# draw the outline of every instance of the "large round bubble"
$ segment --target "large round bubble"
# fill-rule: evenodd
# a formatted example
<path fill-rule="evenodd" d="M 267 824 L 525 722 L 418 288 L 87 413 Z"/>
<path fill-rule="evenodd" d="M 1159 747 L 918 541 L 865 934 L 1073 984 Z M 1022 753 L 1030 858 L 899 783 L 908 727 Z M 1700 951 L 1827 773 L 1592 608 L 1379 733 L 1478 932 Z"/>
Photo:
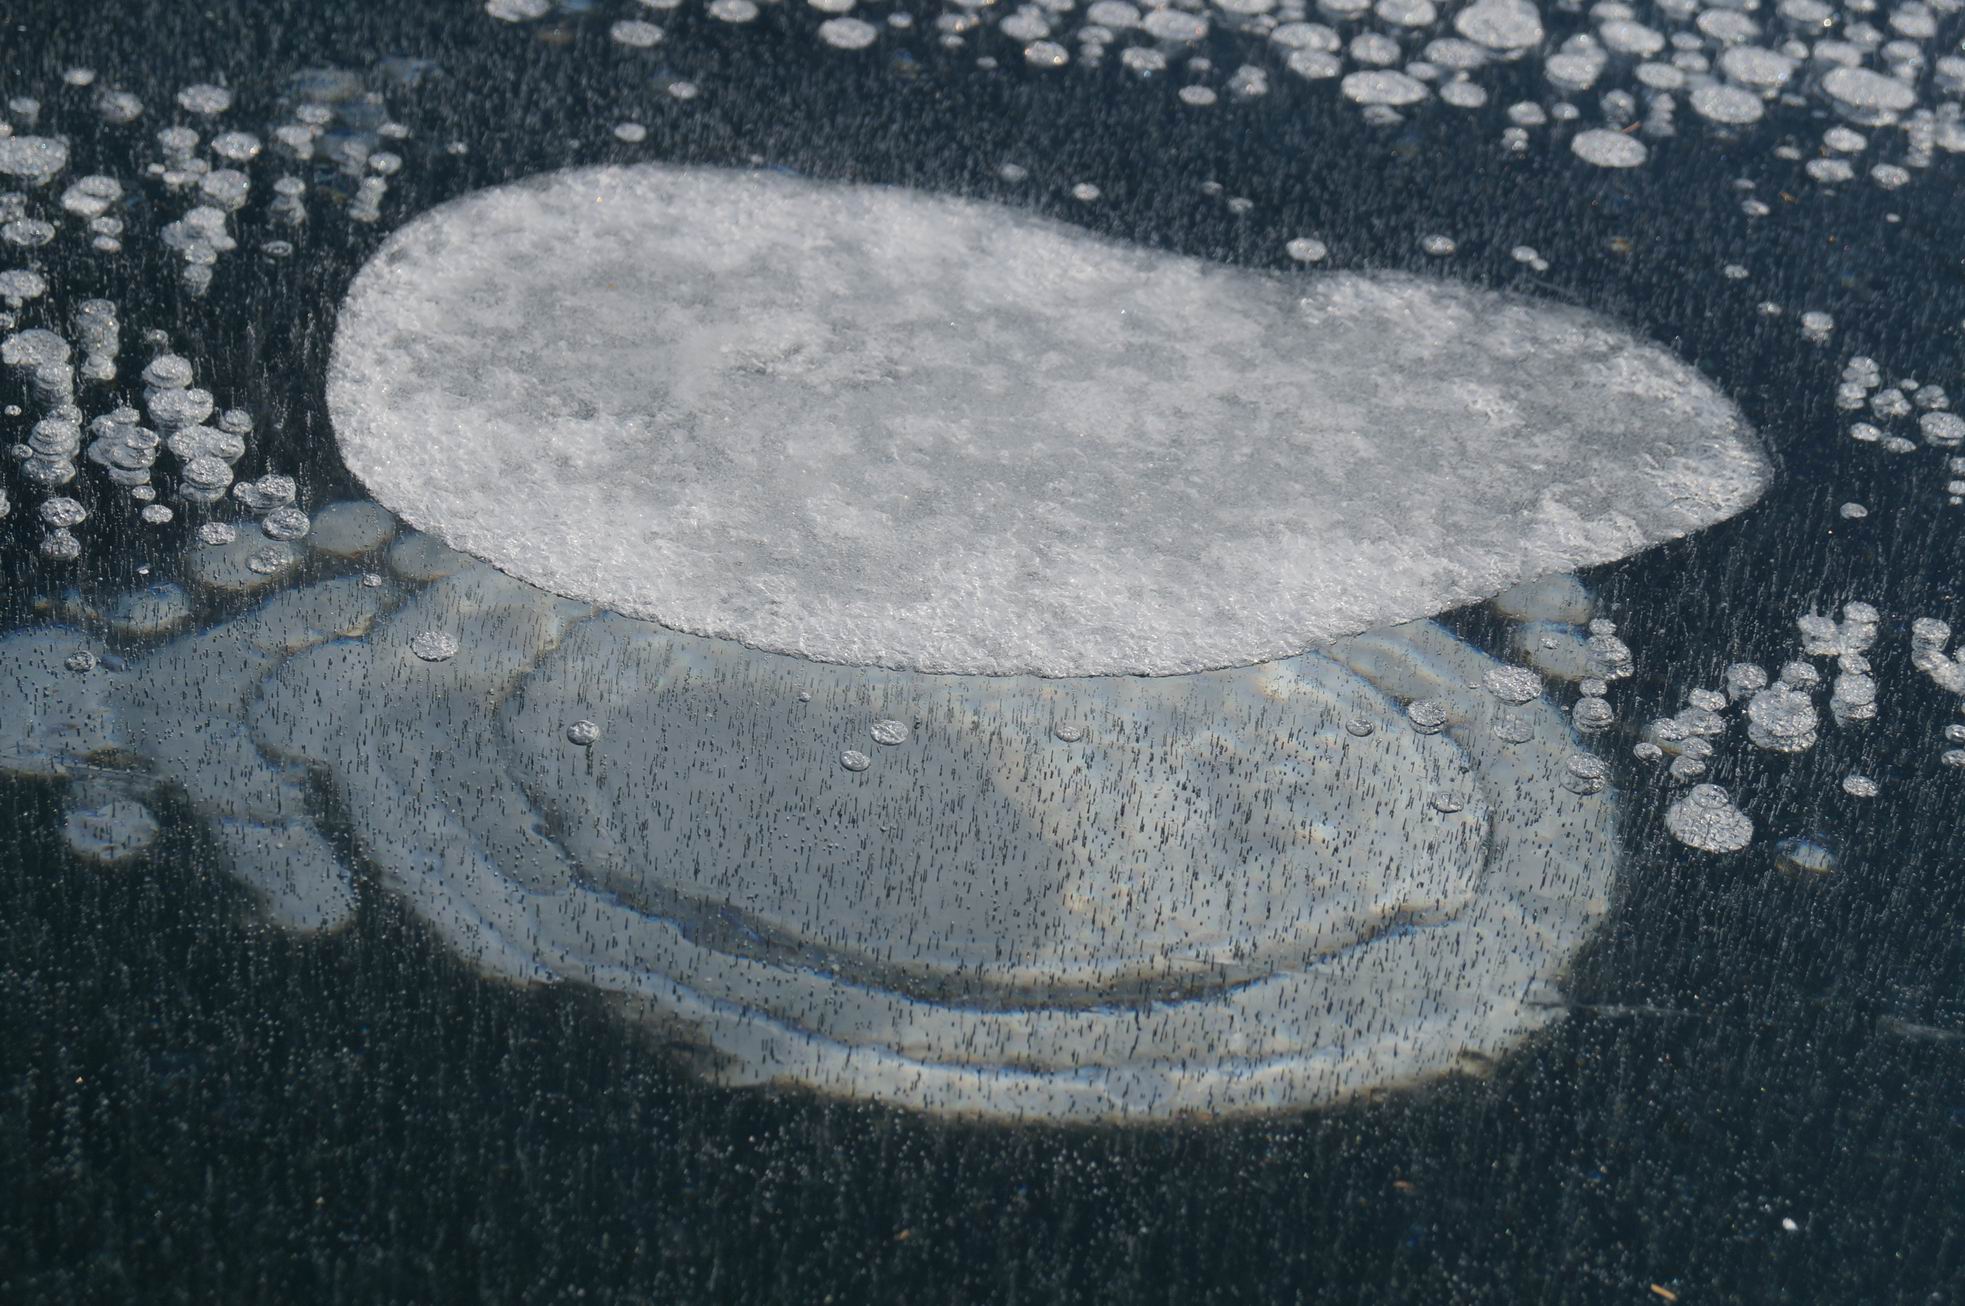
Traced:
<path fill-rule="evenodd" d="M 327 398 L 346 462 L 381 501 L 418 527 L 543 588 L 684 630 L 832 662 L 963 673 L 1166 674 L 1263 661 L 1493 595 L 1520 580 L 1621 557 L 1732 515 L 1759 495 L 1767 468 L 1734 406 L 1684 363 L 1588 312 L 1407 277 L 1334 274 L 1308 282 L 1123 246 L 991 204 L 752 172 L 648 166 L 567 172 L 471 195 L 421 216 L 398 232 L 357 278 L 339 318 Z"/>

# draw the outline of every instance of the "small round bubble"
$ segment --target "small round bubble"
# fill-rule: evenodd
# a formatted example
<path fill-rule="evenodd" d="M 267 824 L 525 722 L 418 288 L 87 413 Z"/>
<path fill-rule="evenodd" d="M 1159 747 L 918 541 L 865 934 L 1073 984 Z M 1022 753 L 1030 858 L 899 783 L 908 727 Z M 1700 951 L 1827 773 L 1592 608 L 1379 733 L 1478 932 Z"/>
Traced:
<path fill-rule="evenodd" d="M 1572 721 L 1578 730 L 1587 733 L 1594 733 L 1608 728 L 1615 720 L 1615 711 L 1606 698 L 1592 696 L 1586 696 L 1579 699 L 1572 710 Z"/>
<path fill-rule="evenodd" d="M 1539 675 L 1527 668 L 1514 666 L 1497 666 L 1488 671 L 1483 682 L 1487 691 L 1504 702 L 1512 704 L 1526 703 L 1539 697 L 1543 691 L 1543 683 Z"/>
<path fill-rule="evenodd" d="M 427 662 L 441 662 L 454 657 L 460 649 L 454 637 L 446 632 L 432 629 L 420 632 L 410 640 L 410 651 L 418 658 Z"/>
<path fill-rule="evenodd" d="M 1608 785 L 1609 771 L 1607 764 L 1593 754 L 1577 753 L 1566 759 L 1562 781 L 1563 786 L 1571 792 L 1579 794 L 1591 794 L 1599 792 Z"/>
<path fill-rule="evenodd" d="M 1423 734 L 1434 734 L 1441 730 L 1447 722 L 1449 714 L 1446 705 L 1438 699 L 1421 699 L 1413 702 L 1407 706 L 1407 716 L 1414 729 Z"/>
<path fill-rule="evenodd" d="M 298 559 L 292 550 L 281 544 L 271 544 L 248 555 L 246 562 L 247 569 L 257 575 L 267 576 L 274 575 L 293 565 Z"/>
<path fill-rule="evenodd" d="M 77 500 L 63 496 L 55 496 L 44 501 L 40 508 L 40 516 L 44 524 L 52 528 L 71 528 L 80 524 L 88 518 L 88 512 Z"/>
<path fill-rule="evenodd" d="M 1698 850 L 1713 853 L 1735 852 L 1745 848 L 1752 841 L 1753 827 L 1752 820 L 1737 808 L 1724 788 L 1713 784 L 1699 784 L 1668 806 L 1665 817 L 1666 828 L 1680 843 Z"/>
<path fill-rule="evenodd" d="M 273 540 L 288 541 L 300 539 L 308 533 L 311 525 L 308 515 L 302 509 L 289 505 L 273 509 L 262 521 L 261 528 L 264 534 Z"/>

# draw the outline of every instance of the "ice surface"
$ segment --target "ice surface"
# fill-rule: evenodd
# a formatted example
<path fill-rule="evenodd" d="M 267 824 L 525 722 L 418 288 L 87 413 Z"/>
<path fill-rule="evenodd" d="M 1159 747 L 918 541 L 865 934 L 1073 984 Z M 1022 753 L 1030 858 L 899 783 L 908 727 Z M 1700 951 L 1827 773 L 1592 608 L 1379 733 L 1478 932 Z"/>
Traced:
<path fill-rule="evenodd" d="M 54 625 L 0 639 L 0 677 L 23 707 L 0 731 L 0 769 L 72 781 L 70 844 L 97 861 L 141 852 L 152 790 L 180 795 L 275 921 L 315 930 L 343 922 L 354 904 L 351 872 L 318 821 L 339 812 L 366 866 L 478 968 L 515 981 L 586 983 L 707 1053 L 707 1069 L 728 1082 L 772 1081 L 965 1116 L 1130 1120 L 1303 1108 L 1482 1065 L 1561 1013 L 1546 998 L 1607 904 L 1619 858 L 1612 795 L 1578 790 L 1574 738 L 1547 699 L 1507 708 L 1480 687 L 1497 664 L 1428 622 L 1369 633 L 1288 661 L 1173 678 L 985 678 L 827 665 L 674 633 L 549 594 L 468 561 L 414 593 L 348 576 L 311 582 L 150 651 L 76 665 L 88 637 Z M 416 650 L 431 631 L 455 650 L 436 662 Z M 388 559 L 421 569 L 429 552 L 397 546 Z"/>
<path fill-rule="evenodd" d="M 35 627 L 0 639 L 0 686 L 19 707 L 0 723 L 0 772 L 54 778 L 94 777 L 103 762 L 174 787 L 208 824 L 232 872 L 253 887 L 269 920 L 304 931 L 331 928 L 345 922 L 353 907 L 352 875 L 311 820 L 308 779 L 302 768 L 267 757 L 247 732 L 246 711 L 262 680 L 292 654 L 315 643 L 364 631 L 391 596 L 345 577 L 277 595 L 247 615 L 169 643 L 139 660 L 105 659 L 85 632 L 60 626 Z M 106 826 L 141 828 L 139 814 L 85 800 L 76 809 L 89 814 L 70 834 L 77 848 L 120 847 L 127 839 Z"/>
<path fill-rule="evenodd" d="M 956 1114 L 1124 1119 L 1307 1106 L 1437 1074 L 1501 1052 L 1556 1013 L 1521 996 L 1544 991 L 1604 909 L 1617 858 L 1610 801 L 1559 787 L 1574 744 L 1551 705 L 1531 706 L 1529 738 L 1507 745 L 1488 729 L 1497 707 L 1472 689 L 1492 663 L 1430 625 L 1377 633 L 1282 664 L 1173 679 L 983 679 L 828 666 L 750 652 L 585 609 L 473 565 L 432 586 L 360 638 L 303 650 L 267 682 L 249 718 L 261 748 L 331 775 L 367 860 L 468 958 L 511 979 L 589 982 L 707 1050 L 721 1078 L 786 1082 Z M 880 720 L 906 720 L 908 736 L 852 769 L 837 758 Z M 1444 703 L 1451 732 L 1426 736 L 1406 726 L 1401 700 L 1419 693 Z M 410 645 L 432 628 L 453 634 L 459 655 L 429 664 Z M 1377 728 L 1359 738 L 1344 723 L 1362 716 Z"/>
<path fill-rule="evenodd" d="M 346 462 L 377 497 L 417 528 L 547 589 L 675 628 L 825 661 L 964 673 L 1165 674 L 1270 661 L 1367 629 L 1490 597 L 1519 582 L 1624 556 L 1740 512 L 1764 488 L 1768 467 L 1734 405 L 1670 354 L 1586 312 L 1403 275 L 1274 276 L 1111 243 L 995 205 L 766 173 L 650 167 L 565 172 L 474 194 L 425 214 L 396 234 L 357 278 L 341 311 L 327 396 Z"/>

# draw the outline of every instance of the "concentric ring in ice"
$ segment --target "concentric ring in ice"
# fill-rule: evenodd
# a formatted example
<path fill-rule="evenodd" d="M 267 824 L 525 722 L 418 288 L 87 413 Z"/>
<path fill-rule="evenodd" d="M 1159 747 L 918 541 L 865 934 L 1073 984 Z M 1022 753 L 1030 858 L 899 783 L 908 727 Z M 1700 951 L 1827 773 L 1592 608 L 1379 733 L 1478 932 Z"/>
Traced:
<path fill-rule="evenodd" d="M 341 311 L 327 396 L 346 462 L 379 499 L 413 524 L 546 589 L 685 630 L 824 661 L 966 673 L 1163 674 L 1267 661 L 1370 628 L 1486 598 L 1521 580 L 1621 557 L 1734 514 L 1759 495 L 1767 468 L 1735 406 L 1678 359 L 1589 313 L 1401 275 L 1270 275 L 1114 243 L 992 204 L 753 172 L 650 167 L 564 172 L 468 195 L 401 229 L 357 278 Z"/>
<path fill-rule="evenodd" d="M 1144 1120 L 1309 1107 L 1484 1065 L 1562 1013 L 1556 987 L 1574 951 L 1605 912 L 1619 859 L 1614 804 L 1549 697 L 1508 705 L 1483 689 L 1499 665 L 1430 622 L 1411 623 L 1280 662 L 1178 677 L 992 678 L 825 665 L 701 639 L 555 597 L 410 536 L 386 553 L 396 579 L 348 573 L 288 589 L 221 623 L 121 656 L 81 629 L 47 624 L 0 638 L 0 678 L 18 705 L 0 724 L 0 772 L 70 781 L 69 846 L 97 862 L 138 855 L 156 835 L 152 796 L 168 789 L 274 921 L 318 931 L 347 921 L 357 892 L 342 840 L 351 836 L 371 874 L 481 971 L 521 982 L 573 982 L 612 995 L 727 1082 L 776 1082 L 972 1117 Z M 330 786 L 341 832 L 320 826 L 316 779 Z"/>

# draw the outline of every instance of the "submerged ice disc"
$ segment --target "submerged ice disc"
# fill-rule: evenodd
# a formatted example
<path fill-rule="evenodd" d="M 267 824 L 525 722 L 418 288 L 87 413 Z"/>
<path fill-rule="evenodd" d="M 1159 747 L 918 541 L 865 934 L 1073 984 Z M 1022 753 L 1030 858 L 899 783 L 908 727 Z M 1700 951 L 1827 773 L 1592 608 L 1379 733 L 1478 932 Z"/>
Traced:
<path fill-rule="evenodd" d="M 831 662 L 977 674 L 1166 674 L 1266 661 L 1366 629 L 1486 598 L 1525 578 L 1618 558 L 1737 513 L 1763 489 L 1767 468 L 1736 408 L 1677 359 L 1587 312 L 1396 275 L 1276 276 L 1112 243 L 992 204 L 752 172 L 652 167 L 565 172 L 477 193 L 427 213 L 397 233 L 356 279 L 340 314 L 327 396 L 345 460 L 377 497 L 416 526 L 543 588 L 683 630 Z"/>
<path fill-rule="evenodd" d="M 301 583 L 204 629 L 121 653 L 68 625 L 33 626 L 0 639 L 0 678 L 21 705 L 0 724 L 0 772 L 67 781 L 69 847 L 99 864 L 140 857 L 156 837 L 158 797 L 207 826 L 218 861 L 251 888 L 266 918 L 303 931 L 341 926 L 357 905 L 348 850 L 475 967 L 518 982 L 575 982 L 610 995 L 725 1082 L 773 1082 L 944 1113 L 994 1118 L 1147 1120 L 1313 1107 L 1486 1064 L 1562 1013 L 1555 985 L 1607 905 L 1619 858 L 1612 793 L 1578 784 L 1574 737 L 1550 698 L 1508 704 L 1485 688 L 1498 664 L 1429 621 L 1368 633 L 1289 660 L 1176 677 L 975 677 L 820 664 L 673 632 L 546 593 L 410 536 L 386 551 L 386 568 Z"/>

